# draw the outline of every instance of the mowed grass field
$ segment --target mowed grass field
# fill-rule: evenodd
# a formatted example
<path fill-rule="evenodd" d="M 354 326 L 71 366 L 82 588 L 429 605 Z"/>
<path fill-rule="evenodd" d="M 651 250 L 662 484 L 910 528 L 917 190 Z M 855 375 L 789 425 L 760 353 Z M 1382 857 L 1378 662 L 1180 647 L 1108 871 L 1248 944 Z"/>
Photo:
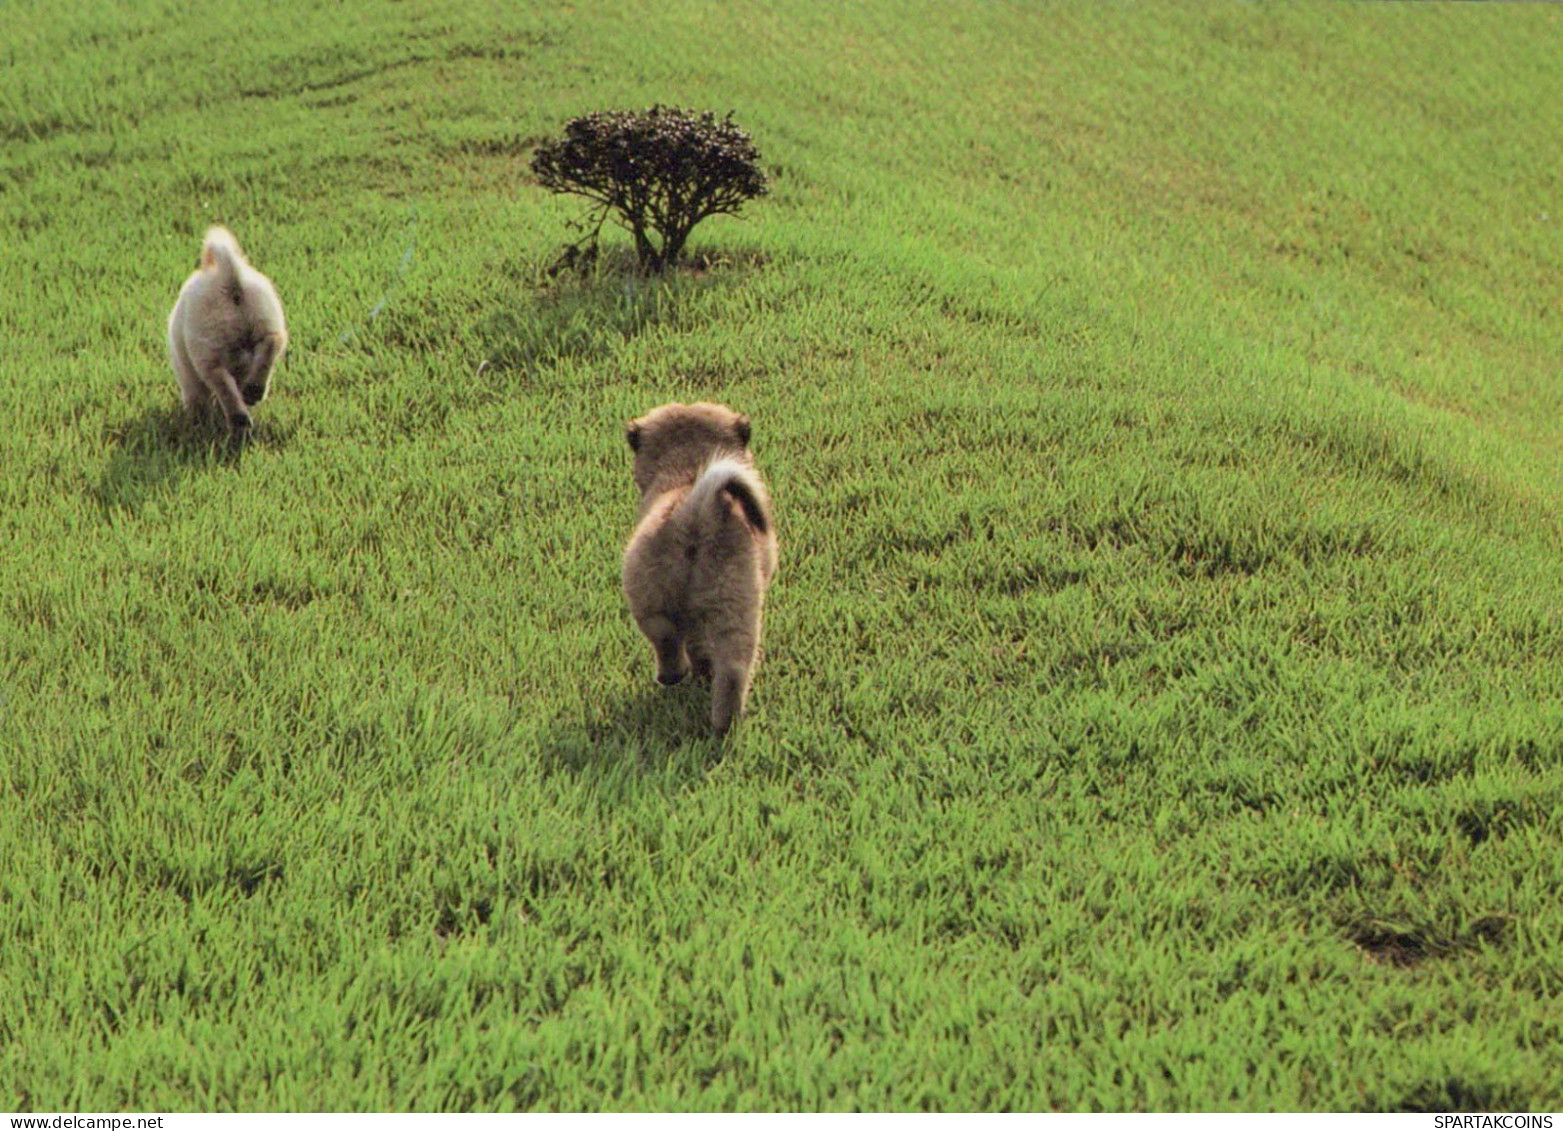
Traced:
<path fill-rule="evenodd" d="M 1563 9 L 1546 5 L 705 4 L 125 3 L 10 4 L 0 37 L 0 1107 L 24 1110 L 355 1109 L 1555 1109 L 1563 1105 L 1563 583 L 1558 554 L 1563 503 Z M 617 587 L 619 554 L 636 512 L 623 422 L 667 399 L 717 399 L 751 414 L 783 541 L 750 713 L 726 743 L 707 737 L 704 688 L 661 689 Z M 529 183 L 528 151 L 577 113 L 660 102 L 734 112 L 765 153 L 773 194 L 694 233 L 695 268 L 650 281 L 625 270 L 622 233 L 592 276 L 546 275 L 580 208 Z M 181 420 L 162 327 L 208 223 L 227 223 L 285 301 L 293 345 L 242 455 Z"/>

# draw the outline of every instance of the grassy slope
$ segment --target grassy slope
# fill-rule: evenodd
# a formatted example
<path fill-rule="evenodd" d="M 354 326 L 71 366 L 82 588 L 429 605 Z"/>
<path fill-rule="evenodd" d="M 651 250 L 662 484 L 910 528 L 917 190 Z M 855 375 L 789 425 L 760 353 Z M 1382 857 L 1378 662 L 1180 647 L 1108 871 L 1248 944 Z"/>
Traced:
<path fill-rule="evenodd" d="M 1558 538 L 1563 256 L 1556 149 L 1563 12 L 1544 6 L 911 7 L 904 15 L 582 4 L 556 18 L 494 5 L 200 6 L 205 18 L 104 4 L 7 20 L 0 52 L 0 330 L 8 342 L 0 414 L 0 1106 L 58 1109 L 257 1107 L 1557 1107 L 1563 1100 Z M 661 693 L 616 589 L 617 554 L 633 510 L 621 421 L 661 400 L 699 395 L 749 410 L 783 525 L 784 556 L 751 716 L 726 748 L 702 738 L 703 693 Z M 527 142 L 584 109 L 657 100 L 736 110 L 778 170 L 771 199 L 694 237 L 735 262 L 664 286 L 617 277 L 542 288 L 538 275 L 575 210 L 523 185 Z M 295 347 L 240 463 L 180 429 L 160 326 L 207 222 L 229 222 L 287 302 Z"/>

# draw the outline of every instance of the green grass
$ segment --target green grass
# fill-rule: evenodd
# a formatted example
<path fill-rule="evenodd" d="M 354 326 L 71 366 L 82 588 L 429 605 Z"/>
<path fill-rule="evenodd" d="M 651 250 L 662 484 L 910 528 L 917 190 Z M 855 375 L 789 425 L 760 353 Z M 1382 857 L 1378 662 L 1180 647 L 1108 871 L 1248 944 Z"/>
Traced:
<path fill-rule="evenodd" d="M 0 39 L 0 806 L 0 1107 L 23 1109 L 1545 1109 L 1563 1106 L 1563 579 L 1563 373 L 1562 10 L 1547 5 L 779 5 L 419 4 L 96 3 L 10 6 Z M 616 585 L 635 504 L 622 422 L 667 399 L 719 399 L 750 413 L 784 541 L 750 714 L 725 745 L 707 738 L 704 690 L 661 690 Z M 543 273 L 580 209 L 527 183 L 528 146 L 581 111 L 658 102 L 736 111 L 774 171 L 773 195 L 693 234 L 710 268 L 649 282 L 618 270 L 550 282 Z M 210 222 L 227 223 L 285 299 L 294 345 L 242 457 L 180 420 L 162 324 Z"/>

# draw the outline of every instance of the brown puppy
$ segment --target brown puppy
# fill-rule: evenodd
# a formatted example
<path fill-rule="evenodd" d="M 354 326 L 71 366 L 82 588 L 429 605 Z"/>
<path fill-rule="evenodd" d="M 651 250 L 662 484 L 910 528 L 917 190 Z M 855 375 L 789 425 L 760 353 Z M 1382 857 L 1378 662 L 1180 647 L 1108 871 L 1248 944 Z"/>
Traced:
<path fill-rule="evenodd" d="M 634 480 L 642 495 L 637 525 L 624 555 L 622 581 L 633 617 L 656 651 L 658 682 L 677 685 L 690 671 L 713 679 L 712 724 L 717 735 L 725 734 L 743 708 L 760 647 L 762 597 L 777 565 L 777 543 L 768 494 L 753 466 L 747 446 L 751 432 L 749 418 L 718 404 L 667 404 L 628 424 L 626 438 L 635 453 Z"/>
<path fill-rule="evenodd" d="M 215 399 L 237 437 L 246 435 L 252 421 L 248 409 L 266 396 L 273 367 L 282 358 L 288 339 L 281 303 L 270 280 L 248 264 L 231 232 L 215 226 L 206 233 L 199 269 L 186 280 L 167 324 L 170 355 L 185 408 L 193 414 L 201 412 Z"/>

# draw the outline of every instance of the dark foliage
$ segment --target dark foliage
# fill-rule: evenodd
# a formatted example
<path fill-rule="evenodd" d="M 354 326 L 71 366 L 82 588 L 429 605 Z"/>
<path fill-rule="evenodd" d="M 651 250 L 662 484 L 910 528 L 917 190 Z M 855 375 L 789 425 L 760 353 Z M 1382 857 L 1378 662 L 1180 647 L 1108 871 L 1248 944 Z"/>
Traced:
<path fill-rule="evenodd" d="M 530 165 L 542 185 L 554 192 L 580 195 L 599 204 L 588 239 L 594 249 L 597 230 L 611 211 L 632 234 L 641 267 L 655 272 L 677 263 L 691 229 L 708 215 L 736 214 L 745 202 L 767 192 L 766 178 L 759 165 L 760 155 L 749 134 L 734 125 L 731 113 L 719 121 L 714 114 L 653 105 L 648 111 L 599 111 L 568 122 L 564 138 L 545 142 L 535 152 Z M 660 247 L 650 238 L 653 231 L 660 239 Z"/>

